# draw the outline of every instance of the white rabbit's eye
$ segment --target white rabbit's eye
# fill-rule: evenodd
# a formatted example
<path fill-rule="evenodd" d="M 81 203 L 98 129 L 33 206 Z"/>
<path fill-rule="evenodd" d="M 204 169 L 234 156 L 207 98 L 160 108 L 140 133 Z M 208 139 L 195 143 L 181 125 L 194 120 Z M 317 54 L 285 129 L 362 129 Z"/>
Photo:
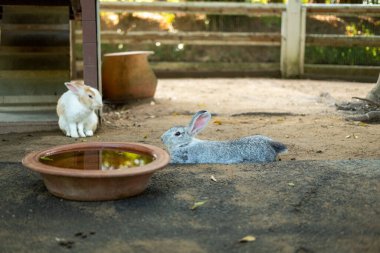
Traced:
<path fill-rule="evenodd" d="M 94 97 L 90 94 L 88 94 L 88 97 L 92 99 Z"/>
<path fill-rule="evenodd" d="M 175 136 L 180 136 L 181 135 L 181 131 L 180 133 L 179 131 L 175 133 Z"/>

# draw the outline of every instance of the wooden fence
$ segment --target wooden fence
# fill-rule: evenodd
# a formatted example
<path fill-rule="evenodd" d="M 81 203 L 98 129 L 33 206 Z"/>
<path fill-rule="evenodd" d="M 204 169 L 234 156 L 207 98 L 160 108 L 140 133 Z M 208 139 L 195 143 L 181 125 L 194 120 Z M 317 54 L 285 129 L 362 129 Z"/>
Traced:
<path fill-rule="evenodd" d="M 219 45 L 242 46 L 265 46 L 281 48 L 281 56 L 277 63 L 223 63 L 217 64 L 213 63 L 181 62 L 152 62 L 153 68 L 159 73 L 182 72 L 187 73 L 216 72 L 221 74 L 225 72 L 239 74 L 248 74 L 280 75 L 284 77 L 304 77 L 350 79 L 369 81 L 375 81 L 380 71 L 380 66 L 368 66 L 304 64 L 305 47 L 312 45 L 342 47 L 360 46 L 369 47 L 380 47 L 380 35 L 366 36 L 329 35 L 313 34 L 306 34 L 306 17 L 309 15 L 322 14 L 354 16 L 360 15 L 371 16 L 380 16 L 380 5 L 345 5 L 301 4 L 299 0 L 289 0 L 287 5 L 283 4 L 261 4 L 218 2 L 181 2 L 177 3 L 159 2 L 146 3 L 126 2 L 101 2 L 100 7 L 101 11 L 122 13 L 127 12 L 153 12 L 184 13 L 188 14 L 195 13 L 226 15 L 244 15 L 248 16 L 259 15 L 276 15 L 281 16 L 281 32 L 275 33 L 235 32 L 182 32 L 142 31 L 101 31 L 101 37 L 102 43 L 114 44 L 125 43 L 154 43 L 158 41 L 164 44 L 175 44 L 182 43 L 192 45 Z"/>

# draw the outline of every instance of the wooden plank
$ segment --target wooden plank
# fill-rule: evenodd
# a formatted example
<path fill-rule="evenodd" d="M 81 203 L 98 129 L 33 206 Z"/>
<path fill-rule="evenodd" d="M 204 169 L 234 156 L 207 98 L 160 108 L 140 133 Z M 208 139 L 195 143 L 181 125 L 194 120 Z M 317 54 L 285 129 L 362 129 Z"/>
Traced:
<path fill-rule="evenodd" d="M 3 6 L 2 19 L 2 24 L 67 24 L 69 19 L 69 7 L 40 6 L 21 6 L 12 5 L 8 6 Z"/>
<path fill-rule="evenodd" d="M 378 77 L 380 70 L 380 66 L 365 66 L 351 65 L 353 66 L 345 65 L 335 65 L 313 64 L 304 64 L 304 74 L 302 77 L 310 78 L 323 79 L 336 79 L 354 81 L 360 81 L 371 82 L 375 83 Z"/>
<path fill-rule="evenodd" d="M 0 70 L 0 78 L 3 78 L 14 79 L 18 77 L 21 77 L 25 79 L 46 78 L 50 78 L 50 79 L 66 77 L 68 75 L 69 71 L 70 70 Z"/>
<path fill-rule="evenodd" d="M 58 76 L 47 78 L 46 77 L 26 78 L 22 76 L 15 76 L 8 78 L 0 78 L 0 96 L 27 96 L 50 95 L 59 95 L 64 93 L 67 89 L 63 83 L 70 80 L 69 71 L 67 71 L 67 74 L 63 76 Z"/>
<path fill-rule="evenodd" d="M 0 54 L 1 56 L 10 55 L 23 55 L 26 53 L 30 55 L 51 55 L 52 53 L 57 54 L 67 54 L 67 52 L 69 52 L 70 47 L 65 46 L 59 47 L 32 47 L 34 46 L 28 47 L 7 46 L 0 46 Z"/>
<path fill-rule="evenodd" d="M 61 47 L 65 46 L 69 46 L 69 30 L 65 31 L 30 31 L 10 30 L 6 30 L 1 32 L 1 37 L 2 35 L 1 41 L 2 45 L 9 46 L 19 46 L 17 47 L 26 46 L 26 47 L 33 46 L 37 46 L 37 45 L 42 47 L 55 45 Z"/>
<path fill-rule="evenodd" d="M 68 70 L 70 67 L 69 52 L 64 53 L 66 54 L 61 53 L 39 54 L 34 53 L 32 54 L 27 53 L 21 54 L 17 54 L 13 55 L 11 54 L 5 55 L 1 55 L 0 60 L 0 70 Z"/>
<path fill-rule="evenodd" d="M 198 71 L 200 72 L 217 71 L 221 72 L 226 71 L 239 71 L 241 72 L 248 71 L 252 72 L 257 71 L 276 71 L 280 70 L 280 63 L 234 63 L 212 62 L 151 62 L 150 64 L 154 71 Z"/>
<path fill-rule="evenodd" d="M 280 46 L 281 38 L 280 33 L 237 33 L 215 32 L 178 32 L 174 33 L 157 31 L 135 32 L 122 33 L 114 31 L 103 31 L 101 34 L 101 39 L 102 43 L 118 44 L 131 43 L 140 43 L 149 44 L 158 42 L 166 44 L 174 44 L 183 43 L 195 45 L 255 45 L 276 46 Z M 81 43 L 80 38 L 77 38 L 76 43 Z M 81 32 L 77 32 L 77 35 L 81 36 Z"/>
<path fill-rule="evenodd" d="M 13 112 L 10 114 L 13 118 L 7 122 L 2 121 L 0 116 L 0 134 L 17 133 L 36 132 L 43 131 L 47 131 L 58 130 L 57 119 L 51 119 L 46 117 L 46 113 L 40 117 L 35 119 L 34 121 L 29 121 L 25 120 L 25 114 L 20 115 Z M 9 119 L 9 115 L 4 115 L 7 117 L 3 117 Z M 30 116 L 30 111 L 26 115 Z"/>
<path fill-rule="evenodd" d="M 67 24 L 2 24 L 2 31 L 10 30 L 15 31 L 15 30 L 24 31 L 68 31 L 69 29 L 69 25 Z"/>
<path fill-rule="evenodd" d="M 337 15 L 341 14 L 364 15 L 373 15 L 380 16 L 380 5 L 372 5 L 344 4 L 327 4 L 329 5 L 323 4 L 304 4 L 303 7 L 307 8 L 307 13 L 310 14 L 329 14 L 331 13 Z"/>
<path fill-rule="evenodd" d="M 252 15 L 256 14 L 279 15 L 287 8 L 284 4 L 258 4 L 244 3 L 222 2 L 148 2 L 101 2 L 100 5 L 101 11 L 118 12 L 135 12 L 139 11 L 144 12 L 159 12 L 182 13 L 204 13 L 209 14 L 232 15 Z"/>
<path fill-rule="evenodd" d="M 327 46 L 340 47 L 365 46 L 363 47 L 380 47 L 380 35 L 373 35 L 369 36 L 363 35 L 352 36 L 344 35 L 339 35 L 317 34 L 307 34 L 306 37 L 306 44 L 309 45 Z"/>
<path fill-rule="evenodd" d="M 3 104 L 10 105 L 31 104 L 56 104 L 59 98 L 58 94 L 57 96 L 51 95 L 35 95 L 31 96 L 27 95 L 21 96 L 23 95 L 16 95 L 14 96 L 0 96 L 0 105 L 5 105 Z"/>

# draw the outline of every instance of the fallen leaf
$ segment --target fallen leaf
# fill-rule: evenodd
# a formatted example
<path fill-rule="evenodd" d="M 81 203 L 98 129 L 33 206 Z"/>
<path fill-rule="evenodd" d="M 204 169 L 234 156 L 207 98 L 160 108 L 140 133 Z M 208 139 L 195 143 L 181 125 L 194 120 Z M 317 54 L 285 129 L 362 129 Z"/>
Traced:
<path fill-rule="evenodd" d="M 194 205 L 189 209 L 194 210 L 203 205 L 208 201 L 207 200 L 203 201 L 195 202 Z"/>
<path fill-rule="evenodd" d="M 217 182 L 217 179 L 213 176 L 215 175 L 211 175 L 211 180 L 215 182 Z"/>
<path fill-rule="evenodd" d="M 358 125 L 364 127 L 366 127 L 370 125 L 368 124 L 363 122 L 359 122 Z"/>
<path fill-rule="evenodd" d="M 222 125 L 222 122 L 219 120 L 214 120 L 214 122 L 213 123 L 217 125 Z"/>
<path fill-rule="evenodd" d="M 290 182 L 289 181 L 288 186 L 294 187 L 296 185 L 294 183 Z"/>
<path fill-rule="evenodd" d="M 43 156 L 39 158 L 41 159 L 39 160 L 48 161 L 53 161 L 53 159 L 45 156 Z"/>
<path fill-rule="evenodd" d="M 239 240 L 239 242 L 244 243 L 249 242 L 256 241 L 256 237 L 251 235 L 248 235 L 244 237 Z"/>

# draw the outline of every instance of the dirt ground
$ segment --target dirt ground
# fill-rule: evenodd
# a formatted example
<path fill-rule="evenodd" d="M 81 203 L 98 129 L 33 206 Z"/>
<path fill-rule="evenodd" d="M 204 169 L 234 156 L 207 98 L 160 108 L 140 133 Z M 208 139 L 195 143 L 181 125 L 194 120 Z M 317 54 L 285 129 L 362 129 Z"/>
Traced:
<path fill-rule="evenodd" d="M 144 142 L 163 147 L 159 137 L 170 127 L 178 125 L 187 125 L 194 113 L 199 110 L 208 110 L 214 115 L 211 123 L 198 137 L 202 139 L 225 140 L 256 134 L 262 134 L 284 143 L 288 146 L 289 152 L 281 156 L 281 160 L 340 160 L 349 159 L 380 158 L 380 125 L 346 121 L 347 112 L 336 111 L 335 103 L 351 101 L 353 96 L 364 97 L 375 84 L 366 83 L 302 80 L 289 80 L 252 78 L 242 79 L 165 79 L 159 80 L 155 98 L 120 106 L 111 105 L 104 108 L 103 123 L 99 130 L 94 137 L 83 139 L 73 139 L 64 137 L 59 131 L 19 134 L 9 134 L 0 136 L 2 144 L 0 148 L 0 161 L 19 161 L 27 153 L 36 149 L 48 147 L 54 144 L 87 141 L 121 141 Z M 23 148 L 16 148 L 27 140 L 31 143 Z M 6 152 L 13 147 L 15 148 L 15 153 Z"/>
<path fill-rule="evenodd" d="M 160 134 L 172 126 L 188 124 L 194 112 L 205 109 L 215 114 L 212 122 L 198 138 L 221 140 L 256 134 L 266 135 L 287 144 L 289 148 L 289 153 L 281 157 L 285 160 L 310 160 L 379 158 L 380 125 L 346 121 L 347 112 L 338 112 L 335 107 L 335 103 L 351 101 L 353 96 L 365 97 L 374 84 L 346 82 L 339 82 L 300 80 L 253 79 L 167 79 L 159 81 L 158 88 L 155 99 L 144 103 L 115 108 L 105 113 L 105 122 L 103 132 L 109 128 L 116 129 L 124 129 L 124 136 L 137 127 L 140 133 L 138 137 L 142 140 L 156 142 Z"/>
<path fill-rule="evenodd" d="M 335 110 L 334 103 L 350 100 L 352 96 L 364 97 L 374 84 L 300 80 L 256 79 L 164 79 L 159 81 L 156 98 L 120 106 L 107 106 L 104 111 L 103 124 L 94 137 L 83 139 L 68 138 L 59 131 L 39 132 L 0 135 L 0 251 L 5 252 L 219 252 L 283 252 L 287 253 L 338 252 L 380 252 L 379 200 L 380 134 L 380 125 L 345 121 L 343 113 Z M 212 122 L 198 138 L 221 140 L 236 138 L 253 134 L 265 134 L 288 145 L 289 152 L 281 156 L 281 161 L 267 164 L 203 165 L 170 165 L 154 175 L 148 188 L 141 196 L 117 201 L 95 202 L 83 202 L 67 201 L 52 196 L 46 189 L 39 175 L 24 168 L 19 161 L 31 151 L 68 143 L 91 141 L 126 141 L 147 143 L 163 147 L 159 136 L 171 126 L 187 124 L 195 111 L 206 109 L 214 114 Z M 239 240 L 247 235 L 255 237 L 254 241 L 242 244 Z M 190 209 L 198 201 L 206 203 L 195 210 Z"/>
<path fill-rule="evenodd" d="M 351 101 L 353 96 L 364 97 L 375 84 L 348 82 L 301 80 L 288 80 L 255 78 L 239 79 L 163 79 L 159 80 L 155 98 L 119 106 L 105 106 L 104 111 L 103 123 L 95 137 L 83 139 L 73 139 L 64 137 L 59 131 L 19 134 L 9 134 L 0 136 L 2 144 L 0 148 L 0 159 L 4 161 L 19 161 L 28 152 L 35 149 L 49 147 L 54 144 L 87 141 L 123 141 L 144 142 L 163 147 L 159 136 L 171 127 L 178 125 L 187 125 L 194 113 L 199 110 L 208 110 L 214 115 L 211 123 L 198 137 L 203 139 L 226 140 L 254 134 L 262 134 L 284 143 L 288 146 L 289 152 L 281 156 L 281 160 L 318 160 L 373 159 L 380 158 L 380 125 L 346 121 L 347 112 L 336 111 L 335 103 L 346 101 Z M 12 148 L 14 152 L 6 152 Z"/>

